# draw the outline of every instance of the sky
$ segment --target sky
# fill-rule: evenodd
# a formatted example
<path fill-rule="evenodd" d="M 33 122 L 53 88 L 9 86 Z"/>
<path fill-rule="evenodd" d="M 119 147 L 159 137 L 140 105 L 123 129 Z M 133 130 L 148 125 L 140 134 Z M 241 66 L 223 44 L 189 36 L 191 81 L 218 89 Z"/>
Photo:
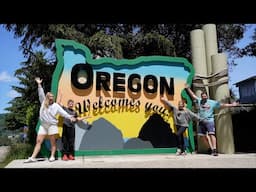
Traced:
<path fill-rule="evenodd" d="M 4 108 L 11 106 L 7 103 L 19 94 L 13 90 L 11 86 L 19 86 L 18 81 L 14 76 L 15 70 L 21 67 L 20 63 L 26 60 L 23 56 L 22 52 L 19 48 L 21 39 L 15 39 L 13 33 L 6 31 L 2 25 L 0 25 L 0 114 L 8 112 Z M 256 57 L 246 57 L 235 60 L 238 65 L 233 67 L 229 71 L 229 86 L 235 93 L 239 97 L 238 89 L 234 84 L 249 77 L 256 75 Z M 256 24 L 250 25 L 250 26 L 243 39 L 239 41 L 237 45 L 241 47 L 245 46 L 251 39 L 250 39 L 253 33 L 253 31 L 256 27 Z"/>

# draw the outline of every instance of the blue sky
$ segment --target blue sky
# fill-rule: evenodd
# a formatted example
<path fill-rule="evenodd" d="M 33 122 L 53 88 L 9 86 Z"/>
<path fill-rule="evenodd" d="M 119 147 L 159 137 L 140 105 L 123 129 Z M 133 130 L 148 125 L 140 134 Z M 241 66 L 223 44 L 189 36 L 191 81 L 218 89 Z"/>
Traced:
<path fill-rule="evenodd" d="M 14 73 L 16 69 L 20 68 L 20 63 L 26 60 L 23 56 L 22 52 L 19 48 L 20 44 L 20 39 L 15 39 L 13 33 L 8 32 L 4 29 L 2 25 L 0 25 L 0 114 L 7 112 L 3 109 L 9 106 L 8 102 L 18 95 L 11 87 L 13 85 L 18 85 L 18 80 L 14 77 Z M 252 76 L 256 75 L 256 57 L 245 57 L 240 59 L 236 59 L 237 66 L 233 67 L 229 72 L 230 77 L 229 86 L 231 88 L 238 94 L 237 88 L 233 84 L 237 82 L 245 79 Z M 250 39 L 253 33 L 253 31 L 256 26 L 256 24 L 250 26 L 248 32 L 245 33 L 245 37 L 240 41 L 238 43 L 239 47 L 243 47 Z"/>

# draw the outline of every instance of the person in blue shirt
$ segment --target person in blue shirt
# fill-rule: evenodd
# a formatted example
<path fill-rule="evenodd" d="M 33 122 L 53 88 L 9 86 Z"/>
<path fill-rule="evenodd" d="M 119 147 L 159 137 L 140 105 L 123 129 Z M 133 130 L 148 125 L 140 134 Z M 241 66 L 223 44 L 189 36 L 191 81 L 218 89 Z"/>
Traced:
<path fill-rule="evenodd" d="M 214 109 L 216 109 L 226 107 L 233 107 L 237 105 L 237 103 L 227 104 L 221 103 L 215 100 L 208 99 L 208 96 L 206 92 L 202 92 L 201 94 L 201 98 L 197 97 L 187 84 L 185 84 L 185 88 L 188 92 L 191 97 L 198 102 L 199 106 L 199 115 L 200 119 L 202 119 L 199 123 L 198 131 L 198 135 L 202 138 L 204 143 L 207 145 L 210 152 L 213 156 L 218 156 L 216 145 L 215 127 L 214 120 Z M 209 140 L 206 138 L 208 132 Z"/>

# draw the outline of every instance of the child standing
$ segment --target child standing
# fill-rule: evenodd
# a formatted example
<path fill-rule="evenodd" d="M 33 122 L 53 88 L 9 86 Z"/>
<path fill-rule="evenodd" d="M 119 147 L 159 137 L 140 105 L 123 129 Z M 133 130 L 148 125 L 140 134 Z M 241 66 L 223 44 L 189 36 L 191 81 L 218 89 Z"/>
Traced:
<path fill-rule="evenodd" d="M 174 116 L 174 122 L 176 126 L 177 130 L 176 136 L 177 136 L 178 149 L 176 154 L 179 155 L 186 155 L 185 147 L 184 143 L 184 139 L 183 134 L 188 127 L 189 125 L 190 120 L 194 119 L 198 120 L 200 119 L 199 116 L 194 113 L 188 109 L 185 109 L 184 107 L 184 103 L 183 101 L 179 101 L 178 104 L 178 109 L 167 100 L 162 97 L 161 96 L 161 101 L 162 101 L 171 109 L 172 109 Z"/>
<path fill-rule="evenodd" d="M 62 98 L 62 94 L 60 92 L 60 96 L 58 102 L 58 103 L 68 114 L 72 115 L 75 119 L 75 121 L 70 121 L 69 119 L 65 118 L 64 117 L 63 125 L 62 142 L 63 146 L 62 153 L 62 160 L 66 161 L 69 160 L 75 160 L 75 149 L 74 151 L 75 145 L 75 123 L 82 120 L 91 117 L 78 117 L 78 113 L 73 109 L 74 107 L 74 101 L 71 99 L 69 99 L 67 103 L 67 107 L 63 106 L 61 102 Z M 88 129 L 92 126 L 91 124 L 87 123 L 88 125 Z"/>

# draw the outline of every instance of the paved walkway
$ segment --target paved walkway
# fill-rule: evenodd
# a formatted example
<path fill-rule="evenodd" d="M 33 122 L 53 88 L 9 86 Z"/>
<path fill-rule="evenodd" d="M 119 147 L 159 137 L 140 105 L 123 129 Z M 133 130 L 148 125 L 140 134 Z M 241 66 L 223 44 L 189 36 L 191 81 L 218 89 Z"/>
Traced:
<path fill-rule="evenodd" d="M 76 157 L 76 160 L 70 161 L 63 161 L 60 159 L 53 162 L 49 162 L 48 159 L 41 161 L 30 163 L 24 163 L 24 159 L 15 160 L 8 164 L 5 168 L 256 168 L 256 153 L 251 153 L 247 154 L 220 154 L 217 157 L 204 154 L 189 154 L 185 156 L 177 156 L 174 154 L 168 154 L 126 155 L 118 155 L 112 156 L 108 155 L 104 156 L 90 156 Z"/>
<path fill-rule="evenodd" d="M 10 146 L 0 146 L 0 162 L 3 162 L 10 149 Z"/>

